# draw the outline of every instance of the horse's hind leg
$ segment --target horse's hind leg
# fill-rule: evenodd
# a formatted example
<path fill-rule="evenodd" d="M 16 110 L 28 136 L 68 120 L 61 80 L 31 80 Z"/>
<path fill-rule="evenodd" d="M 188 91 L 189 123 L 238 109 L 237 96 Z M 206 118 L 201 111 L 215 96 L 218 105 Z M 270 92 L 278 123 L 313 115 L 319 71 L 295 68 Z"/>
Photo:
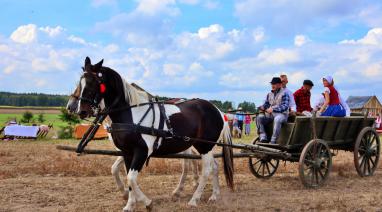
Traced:
<path fill-rule="evenodd" d="M 213 169 L 214 159 L 212 152 L 213 151 L 211 151 L 204 155 L 202 155 L 202 172 L 199 178 L 199 184 L 191 199 L 188 203 L 188 205 L 193 206 L 197 206 L 197 204 L 200 199 L 210 174 Z"/>
<path fill-rule="evenodd" d="M 209 201 L 216 201 L 218 197 L 220 194 L 219 178 L 218 174 L 219 176 L 218 164 L 216 159 L 214 159 L 213 162 L 212 169 L 213 169 L 212 173 L 213 177 L 212 176 L 213 191 L 211 197 L 210 196 Z"/>
<path fill-rule="evenodd" d="M 123 198 L 127 200 L 128 196 L 128 191 L 126 190 L 125 192 L 125 187 L 120 177 L 120 169 L 121 169 L 124 162 L 124 160 L 122 156 L 119 156 L 114 163 L 111 168 L 111 172 L 116 182 L 118 190 L 119 190 L 124 194 Z"/>
<path fill-rule="evenodd" d="M 184 184 L 187 177 L 187 173 L 189 168 L 189 161 L 187 159 L 183 159 L 182 162 L 182 173 L 179 182 L 177 186 L 172 193 L 172 194 L 174 197 L 178 197 L 183 190 L 184 188 Z"/>

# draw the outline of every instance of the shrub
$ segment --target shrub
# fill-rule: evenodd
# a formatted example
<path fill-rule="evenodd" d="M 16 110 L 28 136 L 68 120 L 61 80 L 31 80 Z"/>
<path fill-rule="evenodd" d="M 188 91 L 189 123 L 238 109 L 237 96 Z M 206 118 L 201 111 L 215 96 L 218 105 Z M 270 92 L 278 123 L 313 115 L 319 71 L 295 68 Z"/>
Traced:
<path fill-rule="evenodd" d="M 21 122 L 25 123 L 29 123 L 33 118 L 33 113 L 32 113 L 29 111 L 25 111 L 22 116 L 22 118 Z"/>
<path fill-rule="evenodd" d="M 41 123 L 45 122 L 46 121 L 43 113 L 40 113 L 38 116 L 37 120 Z"/>

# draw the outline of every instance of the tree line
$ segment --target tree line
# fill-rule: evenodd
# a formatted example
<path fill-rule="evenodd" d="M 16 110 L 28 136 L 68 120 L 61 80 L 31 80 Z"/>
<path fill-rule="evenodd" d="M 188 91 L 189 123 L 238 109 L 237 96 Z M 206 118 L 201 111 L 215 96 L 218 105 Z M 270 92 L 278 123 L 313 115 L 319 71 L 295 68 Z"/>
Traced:
<path fill-rule="evenodd" d="M 20 93 L 4 92 L 0 92 L 0 105 L 15 106 L 47 106 L 62 107 L 66 106 L 69 97 L 65 95 L 57 95 L 38 93 Z M 235 107 L 233 102 L 229 101 L 211 100 L 209 101 L 217 106 L 221 111 L 226 112 L 230 110 L 230 109 L 235 110 L 240 106 L 244 112 L 248 112 L 252 113 L 256 112 L 256 106 L 254 103 L 245 101 L 240 103 Z M 167 100 L 171 98 L 167 97 L 163 97 L 157 96 L 157 99 L 162 100 Z"/>
<path fill-rule="evenodd" d="M 15 106 L 54 106 L 58 107 L 65 106 L 68 100 L 68 96 L 64 95 L 56 95 L 37 93 L 18 93 L 4 92 L 0 92 L 0 105 Z"/>

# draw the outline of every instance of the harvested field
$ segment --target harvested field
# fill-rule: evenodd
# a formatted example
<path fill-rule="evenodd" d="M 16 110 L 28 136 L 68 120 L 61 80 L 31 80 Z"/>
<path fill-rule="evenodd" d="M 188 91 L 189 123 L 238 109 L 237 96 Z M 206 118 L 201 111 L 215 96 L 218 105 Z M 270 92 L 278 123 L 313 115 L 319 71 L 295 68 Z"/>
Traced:
<path fill-rule="evenodd" d="M 220 180 L 222 187 L 222 198 L 215 203 L 206 203 L 212 190 L 209 183 L 199 206 L 196 210 L 185 207 L 192 194 L 191 177 L 183 195 L 177 199 L 171 198 L 170 194 L 177 184 L 180 173 L 180 160 L 171 159 L 151 159 L 149 166 L 145 168 L 139 179 L 140 186 L 145 193 L 154 200 L 155 211 L 289 211 L 314 210 L 347 211 L 377 211 L 382 209 L 382 168 L 378 169 L 374 177 L 362 178 L 356 174 L 351 153 L 341 152 L 334 160 L 333 171 L 326 186 L 315 190 L 304 188 L 298 179 L 297 164 L 281 164 L 279 169 L 275 176 L 268 180 L 258 180 L 248 171 L 246 159 L 235 159 L 235 165 L 236 173 L 235 177 L 236 189 L 233 193 L 225 186 L 222 170 L 220 174 Z M 90 155 L 78 157 L 73 153 L 56 150 L 55 144 L 75 145 L 77 141 L 49 140 L 47 141 L 24 141 L 0 142 L 0 211 L 120 211 L 126 203 L 116 189 L 113 179 L 110 174 L 110 168 L 115 158 L 108 156 L 98 156 Z M 107 141 L 97 141 L 90 144 L 91 148 L 113 149 L 113 146 Z M 139 204 L 138 211 L 145 211 L 144 206 Z"/>

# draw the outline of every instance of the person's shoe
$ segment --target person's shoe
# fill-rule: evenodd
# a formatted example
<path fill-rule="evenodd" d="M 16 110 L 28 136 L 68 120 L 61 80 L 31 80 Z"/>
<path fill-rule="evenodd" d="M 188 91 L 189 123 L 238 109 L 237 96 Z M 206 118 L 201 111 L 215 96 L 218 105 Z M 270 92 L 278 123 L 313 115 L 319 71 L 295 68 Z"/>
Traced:
<path fill-rule="evenodd" d="M 267 139 L 260 139 L 260 143 L 269 143 Z"/>
<path fill-rule="evenodd" d="M 275 145 L 277 145 L 276 141 L 271 141 L 270 144 Z"/>

